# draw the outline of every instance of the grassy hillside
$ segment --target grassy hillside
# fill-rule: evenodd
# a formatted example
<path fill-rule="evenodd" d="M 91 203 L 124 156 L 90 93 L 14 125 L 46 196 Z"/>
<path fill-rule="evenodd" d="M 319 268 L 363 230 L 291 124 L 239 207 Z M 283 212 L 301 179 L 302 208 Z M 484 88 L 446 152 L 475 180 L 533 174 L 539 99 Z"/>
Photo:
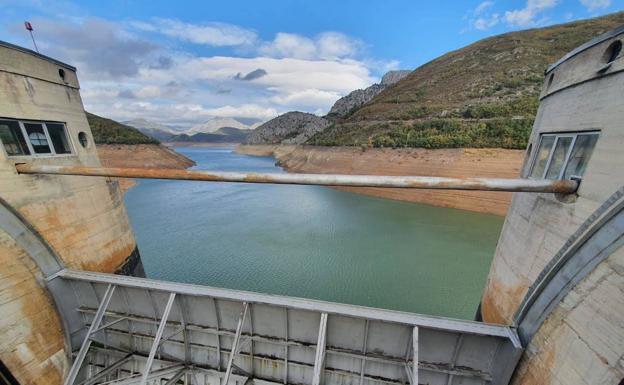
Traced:
<path fill-rule="evenodd" d="M 362 145 L 378 147 L 418 147 L 433 148 L 456 147 L 480 147 L 525 148 L 536 112 L 545 69 L 569 51 L 596 36 L 624 23 L 624 11 L 603 17 L 544 28 L 513 32 L 488 38 L 442 56 L 418 68 L 404 79 L 383 91 L 370 102 L 310 139 L 307 143 L 319 145 Z"/>
<path fill-rule="evenodd" d="M 96 144 L 158 144 L 158 141 L 144 134 L 132 127 L 120 123 L 113 120 L 101 117 L 87 112 L 87 119 L 94 137 Z"/>

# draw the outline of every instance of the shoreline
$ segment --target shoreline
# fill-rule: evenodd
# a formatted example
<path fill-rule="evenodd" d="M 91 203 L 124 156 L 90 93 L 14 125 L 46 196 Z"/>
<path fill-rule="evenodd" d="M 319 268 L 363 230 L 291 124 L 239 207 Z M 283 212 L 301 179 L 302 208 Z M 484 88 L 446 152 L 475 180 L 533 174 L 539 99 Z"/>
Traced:
<path fill-rule="evenodd" d="M 138 144 L 134 145 L 120 144 L 98 144 L 96 146 L 101 163 L 104 167 L 136 167 L 141 168 L 145 167 L 160 168 L 186 169 L 195 165 L 195 162 L 165 145 L 153 144 Z M 131 178 L 117 178 L 122 193 L 124 193 L 137 184 L 136 180 Z"/>
<path fill-rule="evenodd" d="M 490 148 L 477 148 L 432 149 L 413 148 L 405 149 L 342 147 L 329 147 L 298 145 L 240 145 L 235 148 L 236 153 L 254 156 L 273 156 L 279 165 L 289 172 L 306 173 L 330 173 L 384 175 L 420 175 L 425 176 L 513 178 L 518 177 L 525 151 Z M 506 215 L 513 193 L 505 192 L 455 191 L 451 190 L 418 190 L 359 187 L 335 187 L 340 190 L 389 199 L 428 204 L 441 207 L 454 208 L 502 216 Z"/>

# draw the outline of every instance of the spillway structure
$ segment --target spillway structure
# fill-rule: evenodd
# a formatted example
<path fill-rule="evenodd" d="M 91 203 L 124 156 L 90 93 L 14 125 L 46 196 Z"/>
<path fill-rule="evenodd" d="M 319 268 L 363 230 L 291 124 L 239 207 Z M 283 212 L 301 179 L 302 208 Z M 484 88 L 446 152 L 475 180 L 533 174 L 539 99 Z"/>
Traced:
<path fill-rule="evenodd" d="M 606 33 L 570 52 L 546 70 L 538 111 L 519 178 L 510 180 L 332 175 L 275 175 L 212 173 L 172 170 L 102 168 L 82 105 L 75 68 L 29 50 L 0 41 L 0 313 L 0 384 L 90 385 L 99 384 L 288 385 L 396 385 L 621 384 L 624 377 L 624 104 L 623 27 Z M 276 183 L 502 191 L 514 191 L 475 322 L 306 299 L 146 279 L 116 179 L 121 177 L 203 180 L 207 182 Z"/>

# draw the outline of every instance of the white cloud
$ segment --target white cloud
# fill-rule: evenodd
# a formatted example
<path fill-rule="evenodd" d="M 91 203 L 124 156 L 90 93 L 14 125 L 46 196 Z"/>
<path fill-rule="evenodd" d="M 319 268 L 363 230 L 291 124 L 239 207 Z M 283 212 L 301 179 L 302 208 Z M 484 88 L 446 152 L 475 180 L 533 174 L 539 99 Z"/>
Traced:
<path fill-rule="evenodd" d="M 282 106 L 305 106 L 309 108 L 315 108 L 321 111 L 330 107 L 337 99 L 341 97 L 341 93 L 314 89 L 306 89 L 306 90 L 294 92 L 284 95 L 277 95 L 271 98 L 271 101 Z M 325 108 L 317 108 L 319 105 Z"/>
<path fill-rule="evenodd" d="M 361 62 L 354 60 L 331 61 L 327 60 L 310 60 L 290 58 L 270 58 L 266 57 L 246 58 L 219 56 L 211 57 L 189 58 L 179 63 L 176 70 L 187 79 L 196 79 L 216 81 L 222 81 L 231 80 L 236 73 L 246 73 L 262 67 L 268 74 L 255 80 L 252 85 L 265 86 L 272 90 L 297 91 L 305 89 L 318 89 L 341 92 L 347 92 L 354 89 L 361 88 L 374 83 L 376 79 L 370 76 L 368 68 Z M 143 73 L 144 77 L 168 78 L 173 75 L 168 71 L 151 70 L 147 69 Z"/>
<path fill-rule="evenodd" d="M 486 10 L 490 8 L 494 5 L 494 2 L 492 1 L 484 1 L 478 5 L 474 10 L 474 14 L 476 15 L 480 15 L 481 14 Z"/>
<path fill-rule="evenodd" d="M 310 38 L 295 34 L 281 32 L 276 34 L 274 40 L 261 44 L 258 49 L 259 54 L 270 57 L 285 58 L 312 59 L 330 59 L 351 58 L 356 56 L 362 51 L 364 46 L 362 42 L 339 32 L 325 32 L 320 34 L 313 38 Z"/>
<path fill-rule="evenodd" d="M 32 20 L 36 30 L 36 36 L 40 50 L 48 55 L 80 67 L 81 73 L 90 76 L 113 78 L 131 77 L 137 74 L 141 66 L 159 60 L 152 55 L 159 49 L 159 45 L 128 32 L 118 23 L 98 18 L 86 18 L 74 23 L 48 19 L 36 18 Z M 23 27 L 21 23 L 15 23 L 8 28 L 19 35 L 23 35 Z M 166 61 L 166 56 L 160 57 Z"/>
<path fill-rule="evenodd" d="M 157 86 L 149 85 L 151 86 L 147 86 L 143 87 L 136 92 L 135 93 L 136 96 L 140 98 L 156 98 L 161 96 L 162 94 L 161 89 Z"/>
<path fill-rule="evenodd" d="M 611 5 L 611 0 L 580 0 L 580 1 L 590 12 L 594 11 L 598 9 L 607 8 Z"/>
<path fill-rule="evenodd" d="M 278 33 L 273 40 L 263 43 L 252 30 L 222 23 L 190 24 L 172 19 L 140 21 L 121 23 L 92 18 L 62 20 L 49 18 L 36 20 L 37 31 L 41 31 L 38 41 L 46 53 L 78 67 L 83 101 L 87 110 L 117 120 L 144 118 L 184 128 L 217 116 L 247 118 L 266 120 L 291 110 L 298 110 L 322 114 L 327 112 L 335 100 L 355 89 L 364 88 L 380 80 L 370 73 L 398 67 L 397 61 L 368 59 L 364 55 L 365 47 L 362 42 L 339 32 L 328 31 L 309 37 L 286 33 Z M 231 55 L 211 56 L 179 48 L 164 36 L 210 46 L 220 46 L 219 52 L 231 52 Z M 20 39 L 23 34 L 23 26 L 17 24 L 7 29 Z M 249 81 L 240 81 L 251 74 Z M 237 57 L 243 51 L 246 57 Z"/>
<path fill-rule="evenodd" d="M 314 41 L 309 38 L 294 34 L 279 32 L 273 41 L 262 44 L 258 50 L 261 55 L 272 57 L 288 57 L 306 59 L 310 59 L 316 56 L 316 47 Z"/>
<path fill-rule="evenodd" d="M 491 28 L 495 26 L 500 23 L 501 18 L 499 13 L 495 13 L 489 12 L 494 5 L 495 5 L 494 1 L 487 0 L 482 2 L 474 9 L 470 11 L 466 14 L 465 18 L 469 20 L 470 27 L 479 30 L 485 30 Z"/>
<path fill-rule="evenodd" d="M 336 32 L 325 32 L 317 36 L 316 43 L 318 49 L 320 58 L 329 59 L 334 59 L 348 57 L 354 57 L 363 50 L 363 43 L 356 39 L 351 38 L 344 34 Z"/>
<path fill-rule="evenodd" d="M 474 20 L 473 23 L 474 28 L 480 30 L 485 30 L 491 28 L 495 26 L 499 23 L 500 19 L 500 17 L 498 13 L 494 13 L 485 17 L 480 17 Z"/>
<path fill-rule="evenodd" d="M 543 12 L 556 6 L 559 0 L 528 0 L 525 7 L 518 10 L 506 11 L 504 15 L 505 20 L 510 26 L 527 27 L 535 25 L 538 17 Z"/>
<path fill-rule="evenodd" d="M 379 80 L 371 76 L 365 63 L 349 59 L 339 61 L 260 57 L 252 58 L 226 57 L 198 57 L 184 55 L 173 58 L 172 66 L 165 68 L 142 67 L 134 78 L 119 82 L 91 79 L 82 83 L 82 95 L 88 110 L 116 119 L 125 120 L 141 117 L 167 124 L 187 126 L 203 122 L 213 116 L 246 117 L 265 120 L 291 110 L 299 110 L 311 112 L 327 112 L 335 100 L 353 90 L 365 87 Z M 258 68 L 266 69 L 267 74 L 250 82 L 241 82 L 232 77 L 237 73 L 248 73 Z M 218 92 L 223 89 L 232 90 L 227 93 Z"/>
<path fill-rule="evenodd" d="M 250 118 L 264 120 L 272 119 L 284 111 L 279 111 L 272 107 L 268 107 L 255 104 L 231 105 L 209 108 L 199 104 L 182 103 L 174 104 L 163 104 L 146 101 L 125 102 L 117 101 L 110 103 L 101 103 L 101 101 L 85 101 L 86 110 L 122 121 L 138 118 L 144 118 L 165 124 L 186 128 L 196 124 L 204 122 L 214 117 Z"/>
<path fill-rule="evenodd" d="M 158 32 L 165 35 L 194 43 L 216 47 L 231 46 L 252 45 L 257 39 L 257 35 L 254 31 L 230 24 L 214 22 L 199 24 L 186 23 L 175 19 L 156 19 L 153 23 L 142 22 L 140 21 L 131 23 L 136 28 L 151 32 Z"/>

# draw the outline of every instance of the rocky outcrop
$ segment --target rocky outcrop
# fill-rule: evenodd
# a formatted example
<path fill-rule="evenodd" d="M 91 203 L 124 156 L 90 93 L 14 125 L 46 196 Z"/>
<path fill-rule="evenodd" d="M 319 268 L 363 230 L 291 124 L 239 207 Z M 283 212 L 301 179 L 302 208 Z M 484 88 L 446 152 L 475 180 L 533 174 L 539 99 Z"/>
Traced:
<path fill-rule="evenodd" d="M 412 72 L 411 70 L 393 70 L 395 71 L 390 71 L 385 74 L 382 78 L 381 82 L 379 83 L 383 86 L 386 87 L 395 83 L 396 83 L 404 78 Z"/>
<path fill-rule="evenodd" d="M 248 135 L 244 143 L 247 144 L 299 144 L 303 143 L 315 134 L 323 130 L 332 123 L 328 120 L 310 113 L 296 112 L 288 112 L 273 119 L 261 125 Z"/>
<path fill-rule="evenodd" d="M 374 84 L 364 89 L 358 89 L 341 98 L 336 101 L 328 113 L 328 117 L 333 118 L 341 118 L 347 116 L 354 110 L 369 102 L 386 87 L 379 84 Z"/>
<path fill-rule="evenodd" d="M 383 91 L 387 87 L 399 81 L 408 75 L 412 71 L 406 70 L 398 70 L 396 71 L 390 71 L 383 76 L 381 82 L 377 84 L 374 84 L 364 89 L 358 89 L 339 99 L 335 102 L 327 116 L 329 118 L 342 118 L 348 116 L 351 112 L 372 100 L 377 95 Z"/>

